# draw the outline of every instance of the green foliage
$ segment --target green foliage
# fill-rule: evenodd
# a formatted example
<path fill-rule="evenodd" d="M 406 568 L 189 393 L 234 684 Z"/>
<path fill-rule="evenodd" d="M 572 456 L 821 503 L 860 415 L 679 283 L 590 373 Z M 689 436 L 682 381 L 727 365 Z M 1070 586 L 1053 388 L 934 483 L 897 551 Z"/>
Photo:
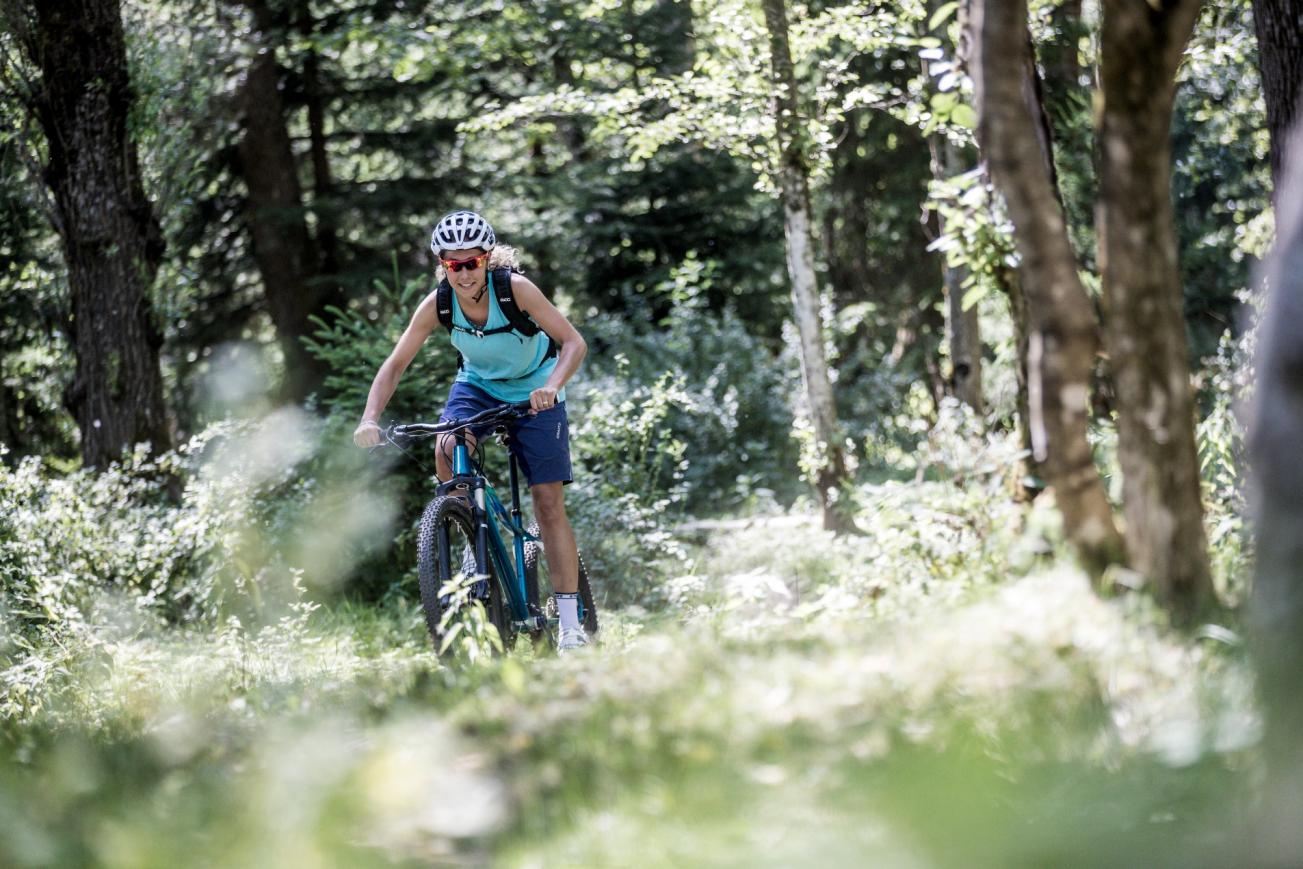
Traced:
<path fill-rule="evenodd" d="M 576 464 L 575 483 L 568 490 L 568 511 L 584 558 L 603 604 L 611 605 L 644 599 L 660 576 L 666 556 L 683 556 L 671 526 L 683 513 L 684 444 L 671 431 L 667 419 L 683 402 L 685 395 L 674 376 L 668 374 L 647 385 L 613 378 L 586 391 L 572 427 L 572 454 Z"/>
<path fill-rule="evenodd" d="M 101 471 L 50 472 L 35 458 L 24 459 L 16 467 L 0 466 L 0 576 L 4 576 L 0 601 L 23 636 L 84 632 L 91 624 L 111 624 L 128 633 L 165 622 L 211 624 L 225 615 L 235 615 L 255 625 L 275 619 L 302 596 L 301 579 L 306 571 L 315 588 L 329 590 L 343 579 L 350 564 L 387 530 L 389 510 L 348 463 L 331 459 L 321 445 L 326 430 L 297 412 L 283 411 L 256 423 L 214 425 L 176 452 L 153 457 L 141 447 L 120 464 Z"/>
<path fill-rule="evenodd" d="M 459 575 L 453 577 L 440 591 L 441 597 L 446 597 L 448 602 L 441 614 L 439 628 L 442 638 L 439 645 L 439 653 L 466 665 L 473 665 L 485 661 L 490 655 L 504 653 L 504 643 L 496 627 L 492 623 L 481 601 L 472 597 L 478 579 L 472 575 Z"/>
<path fill-rule="evenodd" d="M 1236 322 L 1239 293 L 1249 286 L 1251 266 L 1262 255 L 1263 221 L 1270 221 L 1270 180 L 1269 141 L 1257 62 L 1251 3 L 1241 1 L 1205 6 L 1179 75 L 1173 126 L 1173 192 L 1180 249 L 1186 318 L 1190 331 L 1192 358 L 1201 359 L 1215 355 L 1224 331 L 1240 332 Z"/>
<path fill-rule="evenodd" d="M 11 458 L 41 454 L 57 460 L 72 460 L 77 453 L 78 435 L 72 418 L 63 408 L 63 390 L 71 383 L 74 363 L 63 327 L 67 318 L 67 293 L 62 277 L 56 240 L 44 220 L 43 208 L 52 207 L 40 186 L 38 157 L 33 142 L 35 121 L 25 116 L 21 96 L 0 85 L 0 442 L 8 446 Z M 0 33 L 0 45 L 7 54 L 16 51 Z M 0 72 L 11 60 L 0 61 Z"/>
<path fill-rule="evenodd" d="M 142 171 L 170 245 L 155 293 L 173 407 L 184 432 L 229 414 L 172 456 L 135 453 L 103 472 L 66 471 L 77 443 L 60 398 L 72 372 L 65 285 L 19 103 L 0 85 L 0 406 L 7 449 L 0 464 L 0 865 L 616 864 L 949 865 L 1136 865 L 1212 863 L 1260 763 L 1251 677 L 1236 635 L 1221 624 L 1178 636 L 1143 596 L 1101 601 L 1065 562 L 1059 516 L 1045 498 L 1026 506 L 1008 497 L 1021 453 L 1013 437 L 934 395 L 927 374 L 939 350 L 938 272 L 917 217 L 926 198 L 947 229 L 931 247 L 970 273 L 965 302 L 982 310 L 993 417 L 1011 418 L 1012 339 L 1002 294 L 1015 263 L 1008 221 L 979 171 L 931 184 L 924 135 L 971 145 L 970 83 L 951 59 L 956 5 L 820 3 L 789 7 L 822 266 L 839 411 L 863 477 L 846 495 L 865 536 L 834 537 L 816 528 L 800 472 L 809 438 L 789 332 L 780 211 L 772 195 L 773 123 L 764 20 L 753 2 L 447 3 L 415 23 L 410 3 L 267 4 L 303 201 L 325 279 L 349 296 L 310 342 L 333 373 L 319 397 L 325 420 L 272 408 L 257 372 L 276 344 L 252 259 L 235 150 L 244 123 L 232 99 L 255 47 L 245 6 L 170 1 L 126 7 Z M 496 657 L 494 631 L 476 605 L 449 644 L 454 667 L 437 660 L 414 599 L 412 529 L 431 482 L 415 465 L 389 475 L 348 440 L 373 377 L 429 288 L 424 238 L 438 213 L 461 205 L 485 210 L 588 339 L 591 354 L 569 390 L 577 475 L 567 500 L 604 611 L 603 645 L 560 661 L 518 650 Z M 1195 351 L 1209 355 L 1269 231 L 1264 130 L 1248 2 L 1206 7 L 1183 71 L 1174 130 L 1174 188 Z M 1251 387 L 1248 338 L 1226 339 L 1203 366 L 1199 439 L 1213 567 L 1224 599 L 1240 602 L 1251 555 L 1243 497 L 1243 433 L 1232 412 Z M 1089 272 L 1091 167 L 1086 89 L 1046 77 L 1070 226 Z M 453 377 L 455 356 L 437 333 L 390 401 L 390 421 L 433 418 Z M 1091 62 L 1091 44 L 1060 27 L 1054 2 L 1031 6 L 1039 56 L 1064 47 Z M 331 184 L 316 177 L 306 107 L 310 59 L 320 73 Z M 1116 487 L 1115 434 L 1094 433 L 1100 463 Z M 329 265 L 322 228 L 339 232 Z"/>
<path fill-rule="evenodd" d="M 799 393 L 799 365 L 790 350 L 775 356 L 730 312 L 714 314 L 701 303 L 708 287 L 696 280 L 673 291 L 683 294 L 668 316 L 653 328 L 606 316 L 584 324 L 593 349 L 581 379 L 590 382 L 583 394 L 602 393 L 614 401 L 631 387 L 663 382 L 675 391 L 674 410 L 667 413 L 664 426 L 672 438 L 683 443 L 685 463 L 680 473 L 684 499 L 697 514 L 740 505 L 759 487 L 769 490 L 785 501 L 802 489 L 794 481 L 796 450 L 792 442 L 793 402 Z"/>
<path fill-rule="evenodd" d="M 1251 402 L 1253 391 L 1253 348 L 1257 328 L 1250 328 L 1237 340 L 1224 333 L 1216 356 L 1204 360 L 1201 374 L 1204 384 L 1202 397 L 1206 406 L 1196 430 L 1211 562 L 1218 594 L 1229 604 L 1240 605 L 1245 600 L 1252 569 L 1253 553 L 1252 536 L 1248 525 L 1249 507 L 1246 496 L 1247 472 L 1247 437 L 1239 413 Z"/>
<path fill-rule="evenodd" d="M 929 245 L 929 249 L 943 252 L 949 266 L 966 271 L 964 305 L 969 308 L 988 293 L 1005 291 L 1017 262 L 1013 236 L 1013 226 L 984 169 L 979 167 L 950 178 L 932 182 L 928 204 L 935 210 L 945 226 L 945 232 Z"/>
<path fill-rule="evenodd" d="M 113 607 L 113 600 L 96 601 L 96 596 L 120 595 L 142 617 L 194 618 L 215 611 L 216 577 L 204 567 L 221 570 L 220 562 L 207 557 L 229 531 L 225 520 L 239 517 L 226 509 L 225 497 L 195 499 L 186 511 L 169 504 L 160 481 L 178 469 L 180 457 L 154 458 L 139 450 L 123 464 L 102 472 L 78 471 L 66 476 L 50 473 L 34 456 L 0 472 L 4 509 L 0 530 L 5 608 L 28 627 L 80 627 L 92 620 L 97 606 Z"/>
<path fill-rule="evenodd" d="M 319 320 L 313 337 L 304 341 L 309 350 L 331 370 L 323 386 L 322 401 L 326 407 L 359 420 L 364 409 L 369 388 L 380 365 L 391 353 L 425 295 L 433 290 L 430 278 L 422 276 L 401 281 L 395 264 L 391 285 L 377 280 L 364 303 L 347 311 L 332 308 L 333 322 L 327 323 Z M 421 353 L 404 374 L 387 407 L 387 421 L 408 423 L 435 419 L 456 373 L 457 354 L 446 342 L 446 332 L 437 325 Z"/>
<path fill-rule="evenodd" d="M 979 434 L 957 413 L 925 438 L 929 481 L 865 485 L 856 496 L 864 537 L 834 537 L 800 514 L 705 525 L 682 574 L 664 586 L 662 613 L 612 612 L 601 645 L 562 660 L 517 653 L 446 668 L 435 658 L 414 603 L 304 607 L 261 629 L 228 619 L 204 627 L 122 633 L 98 624 L 62 648 L 48 641 L 3 673 L 7 685 L 28 685 L 27 704 L 0 706 L 0 857 L 15 865 L 339 864 L 526 863 L 553 860 L 617 866 L 635 851 L 646 866 L 726 862 L 837 865 L 872 859 L 943 865 L 1186 864 L 1234 841 L 1226 819 L 1252 790 L 1257 722 L 1247 664 L 1223 627 L 1196 638 L 1169 632 L 1154 605 L 1140 597 L 1101 601 L 1080 573 L 1061 567 L 1051 510 L 1014 505 L 1003 491 L 1003 439 Z"/>

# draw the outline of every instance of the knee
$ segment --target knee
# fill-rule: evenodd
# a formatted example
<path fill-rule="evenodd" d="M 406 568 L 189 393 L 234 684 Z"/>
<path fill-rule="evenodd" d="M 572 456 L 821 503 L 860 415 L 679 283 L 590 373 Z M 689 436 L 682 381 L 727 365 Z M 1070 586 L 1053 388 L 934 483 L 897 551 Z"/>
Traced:
<path fill-rule="evenodd" d="M 440 478 L 445 480 L 451 477 L 452 471 L 452 458 L 455 439 L 450 435 L 443 435 L 438 438 L 436 445 L 436 466 Z"/>
<path fill-rule="evenodd" d="M 450 466 L 443 453 L 441 441 L 436 447 L 435 456 L 436 474 L 442 480 L 446 480 L 450 475 Z"/>
<path fill-rule="evenodd" d="M 534 511 L 540 525 L 547 525 L 566 520 L 563 491 L 560 483 L 555 484 L 547 484 L 534 487 L 532 492 Z"/>

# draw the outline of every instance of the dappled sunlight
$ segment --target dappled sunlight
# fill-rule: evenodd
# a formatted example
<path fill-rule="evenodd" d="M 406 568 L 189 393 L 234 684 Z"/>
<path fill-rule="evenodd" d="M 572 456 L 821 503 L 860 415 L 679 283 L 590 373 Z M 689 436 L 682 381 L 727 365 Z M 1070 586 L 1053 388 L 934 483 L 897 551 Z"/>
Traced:
<path fill-rule="evenodd" d="M 881 865 L 926 866 L 951 862 L 929 830 L 944 818 L 982 842 L 987 866 L 1050 846 L 1054 834 L 1026 838 L 1015 805 L 1041 805 L 1047 832 L 1068 823 L 1073 789 L 1147 802 L 1132 770 L 1186 771 L 1221 788 L 1256 744 L 1258 727 L 1247 666 L 1222 631 L 1190 638 L 1171 633 L 1155 606 L 1135 596 L 1102 601 L 1074 569 L 1041 567 L 1020 553 L 1059 544 L 1026 540 L 1054 530 L 1035 519 L 1007 523 L 997 494 L 970 483 L 883 484 L 862 492 L 864 536 L 833 537 L 808 515 L 761 517 L 711 528 L 687 556 L 693 570 L 667 583 L 658 606 L 611 612 L 597 648 L 561 659 L 521 646 L 505 656 L 461 655 L 452 665 L 438 661 L 414 603 L 378 612 L 310 604 L 296 578 L 279 618 L 247 623 L 232 613 L 205 629 L 166 629 L 132 620 L 130 596 L 106 593 L 94 606 L 106 619 L 83 635 L 82 650 L 33 675 L 34 655 L 5 673 L 29 692 L 18 717 L 53 734 L 26 750 L 51 770 L 81 770 L 54 781 L 52 794 L 82 793 L 103 804 L 107 832 L 74 840 L 108 864 L 165 865 L 183 851 L 227 862 L 292 866 L 346 859 L 480 861 L 495 852 L 510 864 L 535 865 L 584 853 L 600 866 L 638 852 L 640 866 L 725 861 L 817 866 L 868 856 Z M 141 759 L 136 786 L 173 795 L 175 842 L 156 842 L 157 817 L 146 806 L 114 807 L 119 789 L 105 771 L 121 750 Z M 1006 806 L 983 795 L 1005 779 L 1024 782 L 1017 801 Z M 86 741 L 89 734 L 113 734 L 118 748 Z M 294 514 L 348 516 L 347 506 Z M 929 793 L 952 793 L 921 816 Z M 21 813 L 39 837 L 50 828 Z"/>
<path fill-rule="evenodd" d="M 230 437 L 218 439 L 211 447 L 211 457 L 205 456 L 200 472 L 202 479 L 224 482 L 236 480 L 242 489 L 251 492 L 267 482 L 284 478 L 300 463 L 312 456 L 320 424 L 297 407 L 282 407 L 233 431 Z"/>
<path fill-rule="evenodd" d="M 1239 321 L 1281 277 L 1249 269 L 1269 254 L 1282 184 L 1283 106 L 1303 63 L 1269 37 L 1299 29 L 1272 4 L 943 2 L 798 4 L 780 0 L 587 0 L 581 3 L 355 3 L 12 0 L 0 30 L 0 860 L 3 869 L 231 867 L 843 867 L 970 869 L 1303 865 L 1303 752 L 1297 749 L 1298 541 L 1287 525 L 1298 491 L 1264 504 L 1256 541 L 1246 461 L 1291 472 L 1296 438 L 1252 436 L 1236 409 L 1256 396 L 1281 420 L 1299 409 L 1271 390 L 1270 329 L 1298 318 Z M 492 410 L 439 484 L 471 394 L 559 411 Z"/>

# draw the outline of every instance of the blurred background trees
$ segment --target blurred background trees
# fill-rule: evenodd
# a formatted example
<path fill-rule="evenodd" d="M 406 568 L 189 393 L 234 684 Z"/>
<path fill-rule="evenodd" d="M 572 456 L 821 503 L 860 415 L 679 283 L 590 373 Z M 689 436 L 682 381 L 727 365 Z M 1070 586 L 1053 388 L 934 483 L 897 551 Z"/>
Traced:
<path fill-rule="evenodd" d="M 484 211 L 505 240 L 523 249 L 526 269 L 588 333 L 594 350 L 574 396 L 577 409 L 626 396 L 675 396 L 656 424 L 655 485 L 641 500 L 708 512 L 806 497 L 836 488 L 825 461 L 837 453 L 849 479 L 892 472 L 954 398 L 972 407 L 979 427 L 1021 431 L 1029 452 L 1036 446 L 1029 392 L 1047 385 L 1027 370 L 1031 341 L 1064 307 L 1042 303 L 1012 196 L 1009 215 L 986 170 L 998 161 L 977 149 L 968 5 L 946 2 L 786 4 L 792 85 L 776 86 L 769 64 L 773 13 L 752 2 L 423 3 L 406 0 L 169 0 L 88 4 L 121 22 L 124 53 L 113 61 L 112 142 L 129 181 L 111 255 L 129 263 L 137 302 L 82 289 L 81 260 L 58 196 L 65 141 L 42 88 L 56 55 L 36 42 L 45 12 L 14 0 L 5 4 L 0 133 L 1 430 L 14 459 L 37 454 L 59 469 L 105 458 L 131 441 L 180 442 L 216 419 L 290 401 L 348 420 L 360 409 L 372 370 L 429 284 L 428 229 L 441 213 L 460 206 Z M 1172 420 L 1214 407 L 1206 361 L 1240 333 L 1236 310 L 1270 231 L 1271 104 L 1289 80 L 1288 8 L 1243 0 L 1183 12 L 1182 39 L 1169 39 L 1162 71 L 1173 109 L 1143 109 L 1157 209 L 1171 183 L 1173 214 L 1100 212 L 1168 233 L 1163 314 L 1113 316 L 1112 325 L 1168 334 L 1153 377 L 1183 383 L 1190 365 L 1197 408 L 1172 400 Z M 1110 94 L 1108 4 L 1030 2 L 1026 63 L 1043 105 L 1041 170 L 1022 162 L 1012 172 L 1047 172 L 1069 245 L 1059 259 L 1091 330 L 1110 325 L 1100 288 L 1134 283 L 1102 274 L 1122 261 L 1098 249 L 1095 201 L 1123 202 L 1106 136 L 1135 137 L 1108 119 L 1099 135 L 1091 118 L 1092 93 Z M 1114 337 L 1106 358 L 1084 344 L 1072 380 L 1082 433 L 1076 436 L 1079 469 L 1145 401 L 1114 383 L 1125 340 Z M 792 301 L 778 168 L 781 146 L 799 147 L 808 185 L 810 253 L 818 301 Z M 393 408 L 395 415 L 428 416 L 439 406 L 452 355 L 432 343 Z M 88 385 L 116 387 L 140 421 L 107 441 L 84 406 Z M 80 330 L 92 319 L 110 336 L 108 315 L 84 313 L 91 297 L 136 324 L 139 339 L 114 338 L 114 350 L 86 350 Z M 1104 465 L 1095 500 L 1101 510 L 1136 504 L 1130 529 L 1156 510 L 1116 484 L 1140 476 Z M 800 344 L 824 355 L 832 406 L 810 399 L 800 377 Z M 1064 458 L 1051 447 L 1013 478 L 1030 495 L 1051 482 L 1066 509 L 1068 492 L 1042 462 Z M 138 355 L 145 367 L 127 377 L 82 367 L 95 357 L 121 366 Z M 1128 563 L 1150 573 L 1162 559 L 1132 553 Z M 807 313 L 822 337 L 794 326 Z"/>
<path fill-rule="evenodd" d="M 379 841 L 435 824 L 434 849 L 400 852 L 418 862 L 531 860 L 524 852 L 628 855 L 669 824 L 683 830 L 666 862 L 759 853 L 759 862 L 799 862 L 827 846 L 831 865 L 863 858 L 862 834 L 896 861 L 924 846 L 940 865 L 1301 865 L 1299 722 L 1298 291 L 1300 167 L 1282 156 L 1299 83 L 1300 4 L 1283 0 L 1148 3 L 1107 0 L 451 0 L 0 0 L 0 774 L 0 863 L 169 865 L 211 853 L 220 864 L 373 852 L 341 812 L 383 810 Z M 566 500 L 611 629 L 591 664 L 518 654 L 460 669 L 435 662 L 414 604 L 413 523 L 432 488 L 427 461 L 354 449 L 349 438 L 374 373 L 432 284 L 429 230 L 451 208 L 479 209 L 585 335 L 592 352 L 568 390 L 577 475 Z M 466 794 L 460 760 L 484 759 L 513 824 L 438 833 L 438 794 Z M 433 417 L 455 372 L 455 355 L 437 335 L 402 379 L 386 421 Z M 1234 409 L 1256 396 L 1257 537 L 1249 530 L 1245 430 Z M 1272 193 L 1281 201 L 1280 244 L 1262 278 L 1254 272 L 1276 233 Z M 1227 836 L 1227 826 L 1261 814 L 1267 829 Z M 1110 602 L 1107 593 L 1139 586 L 1157 594 Z M 845 826 L 808 822 L 830 807 Z M 466 747 L 436 734 L 474 730 Z"/>

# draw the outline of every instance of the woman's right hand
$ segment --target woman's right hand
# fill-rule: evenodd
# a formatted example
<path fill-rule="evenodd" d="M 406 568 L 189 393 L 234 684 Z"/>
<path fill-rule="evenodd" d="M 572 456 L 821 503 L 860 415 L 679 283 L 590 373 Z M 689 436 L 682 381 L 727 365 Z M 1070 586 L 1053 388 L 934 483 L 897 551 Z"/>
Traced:
<path fill-rule="evenodd" d="M 381 444 L 381 428 L 377 423 L 371 420 L 363 420 L 355 430 L 353 437 L 355 445 L 359 447 L 373 447 Z"/>

